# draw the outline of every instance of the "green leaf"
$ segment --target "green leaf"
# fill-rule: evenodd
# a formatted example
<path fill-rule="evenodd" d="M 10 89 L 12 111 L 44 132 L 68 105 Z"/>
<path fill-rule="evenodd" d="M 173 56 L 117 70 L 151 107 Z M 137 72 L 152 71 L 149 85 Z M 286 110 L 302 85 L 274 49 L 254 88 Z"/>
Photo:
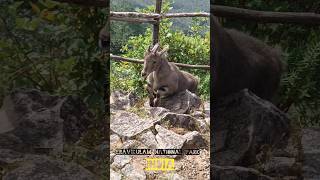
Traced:
<path fill-rule="evenodd" d="M 35 4 L 31 2 L 29 3 L 32 8 L 33 12 L 37 13 L 35 14 L 40 14 L 41 11 L 39 7 Z"/>

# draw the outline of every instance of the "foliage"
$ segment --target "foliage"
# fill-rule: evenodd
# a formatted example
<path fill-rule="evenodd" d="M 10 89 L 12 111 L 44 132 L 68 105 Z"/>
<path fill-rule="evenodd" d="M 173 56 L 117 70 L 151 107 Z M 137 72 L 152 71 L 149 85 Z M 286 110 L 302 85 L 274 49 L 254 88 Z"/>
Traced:
<path fill-rule="evenodd" d="M 134 24 L 125 22 L 117 21 L 111 21 L 110 24 L 110 35 L 111 39 L 110 46 L 110 52 L 114 54 L 121 54 L 121 47 L 125 45 L 129 37 L 132 36 L 140 34 L 144 32 L 146 28 L 146 25 L 142 24 Z M 114 11 L 120 11 L 118 12 L 127 11 L 134 11 L 134 7 L 127 2 L 121 1 L 113 1 L 115 0 L 111 1 L 111 10 Z"/>
<path fill-rule="evenodd" d="M 54 94 L 61 95 L 79 95 L 98 116 L 102 118 L 104 103 L 103 99 L 104 91 L 103 86 L 105 70 L 103 61 L 99 57 L 99 52 L 97 48 L 98 36 L 99 29 L 102 27 L 106 19 L 106 10 L 99 10 L 95 8 L 81 8 L 48 0 L 41 0 L 36 3 L 29 1 L 2 1 L 0 15 L 0 50 L 0 87 L 1 103 L 3 98 L 11 89 L 24 87 L 35 88 Z"/>
<path fill-rule="evenodd" d="M 193 25 L 191 28 L 192 33 L 186 34 L 181 31 L 172 29 L 172 23 L 167 19 L 162 20 L 160 26 L 160 42 L 161 46 L 169 46 L 168 57 L 169 61 L 190 64 L 209 64 L 209 49 L 210 45 L 209 28 L 205 26 L 198 25 L 206 19 L 200 18 L 195 18 Z M 128 91 L 135 91 L 141 94 L 144 94 L 143 86 L 145 82 L 141 81 L 140 73 L 142 69 L 141 65 L 123 62 L 112 62 L 111 67 L 111 89 L 120 89 Z M 143 59 L 144 53 L 148 47 L 152 44 L 152 28 L 147 28 L 146 32 L 143 35 L 131 36 L 126 44 L 122 49 L 124 56 L 134 58 Z M 209 95 L 209 84 L 210 76 L 209 71 L 185 69 L 195 75 L 200 79 L 199 94 L 208 99 Z M 163 12 L 167 12 L 171 8 L 169 3 L 163 3 Z M 150 6 L 145 9 L 139 10 L 142 12 L 154 12 L 154 6 Z M 201 35 L 203 31 L 207 31 L 205 35 Z"/>

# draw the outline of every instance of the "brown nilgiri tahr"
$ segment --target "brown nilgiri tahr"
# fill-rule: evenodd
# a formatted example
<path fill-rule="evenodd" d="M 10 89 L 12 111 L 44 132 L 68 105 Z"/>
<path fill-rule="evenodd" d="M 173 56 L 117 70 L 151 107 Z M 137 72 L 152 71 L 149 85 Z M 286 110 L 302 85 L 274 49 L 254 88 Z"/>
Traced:
<path fill-rule="evenodd" d="M 213 90 L 212 95 L 214 99 L 220 98 L 239 91 L 246 88 L 261 98 L 271 101 L 274 96 L 278 88 L 283 68 L 283 64 L 281 60 L 281 52 L 279 49 L 273 48 L 261 41 L 238 31 L 224 28 L 220 25 L 215 17 L 211 15 L 211 38 L 213 39 L 213 43 L 211 43 L 212 59 L 213 57 L 212 84 Z"/>
<path fill-rule="evenodd" d="M 187 72 L 180 70 L 174 63 L 168 62 L 166 54 L 169 48 L 165 48 L 158 52 L 159 44 L 157 43 L 151 50 L 150 46 L 145 54 L 143 70 L 141 72 L 141 76 L 146 79 L 148 84 L 146 88 L 148 92 L 150 106 L 158 106 L 160 99 L 164 97 L 167 97 L 182 91 L 188 90 L 191 92 L 196 93 L 198 84 L 198 79 L 191 74 Z"/>

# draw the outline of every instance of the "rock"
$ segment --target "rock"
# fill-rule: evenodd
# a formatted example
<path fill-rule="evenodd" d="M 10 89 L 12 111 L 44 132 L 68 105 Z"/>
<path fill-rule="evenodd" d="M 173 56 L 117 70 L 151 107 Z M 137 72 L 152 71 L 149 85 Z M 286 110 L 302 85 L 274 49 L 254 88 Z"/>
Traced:
<path fill-rule="evenodd" d="M 158 121 L 154 120 L 146 119 L 142 119 L 138 116 L 135 114 L 129 112 L 123 111 L 118 111 L 115 115 L 111 115 L 111 120 L 110 129 L 121 137 L 130 138 L 139 134 L 151 128 Z"/>
<path fill-rule="evenodd" d="M 270 177 L 262 174 L 258 171 L 254 169 L 237 166 L 215 166 L 215 164 L 212 168 L 213 173 L 213 179 L 218 180 L 252 180 L 272 180 L 274 179 Z"/>
<path fill-rule="evenodd" d="M 270 176 L 274 177 L 293 176 L 299 176 L 301 173 L 299 164 L 297 163 L 296 162 L 295 158 L 279 157 L 272 157 L 264 166 L 264 172 Z"/>
<path fill-rule="evenodd" d="M 10 180 L 14 179 L 25 180 L 35 179 L 40 180 L 54 180 L 58 179 L 71 180 L 91 180 L 98 179 L 97 177 L 87 170 L 79 165 L 72 163 L 68 163 L 58 160 L 54 160 L 45 156 L 35 155 L 24 155 L 23 159 L 19 158 L 14 164 L 14 168 L 7 171 L 3 176 L 3 180 Z"/>
<path fill-rule="evenodd" d="M 120 173 L 113 171 L 115 170 L 110 169 L 110 179 L 113 180 L 121 180 L 122 179 L 122 175 Z"/>
<path fill-rule="evenodd" d="M 170 113 L 170 112 L 163 115 L 164 116 L 160 119 L 160 123 L 163 125 L 167 123 L 169 126 L 173 127 L 177 127 L 184 128 L 190 130 L 199 130 L 199 127 L 198 122 L 196 119 L 189 115 L 184 114 Z"/>
<path fill-rule="evenodd" d="M 166 114 L 168 111 L 169 113 L 169 110 L 165 108 L 161 107 L 149 107 L 150 116 L 154 118 L 159 118 Z"/>
<path fill-rule="evenodd" d="M 205 118 L 206 125 L 207 124 L 210 128 L 210 118 Z"/>
<path fill-rule="evenodd" d="M 113 159 L 113 164 L 112 162 L 111 167 L 113 167 L 119 169 L 123 168 L 124 166 L 130 162 L 132 158 L 128 155 L 115 155 Z"/>
<path fill-rule="evenodd" d="M 110 135 L 110 141 L 111 149 L 116 149 L 118 147 L 122 146 L 122 142 L 119 136 L 115 134 L 111 134 L 113 135 Z"/>
<path fill-rule="evenodd" d="M 204 112 L 206 116 L 206 117 L 210 117 L 210 102 L 204 102 Z"/>
<path fill-rule="evenodd" d="M 94 116 L 88 109 L 88 108 L 84 102 L 77 96 L 67 96 L 63 102 L 60 108 L 60 116 L 63 120 L 63 129 L 65 141 L 69 143 L 73 143 L 77 142 L 84 133 L 88 131 L 89 127 L 93 122 L 94 118 Z"/>
<path fill-rule="evenodd" d="M 61 99 L 36 90 L 16 90 L 10 93 L 5 99 L 3 103 L 2 109 L 7 115 L 8 120 L 13 126 L 12 130 L 4 134 L 0 134 L 0 148 L 7 148 L 19 151 L 33 152 L 37 148 L 46 148 L 51 150 L 54 152 L 62 152 L 63 146 L 63 121 L 60 117 L 60 113 Z"/>
<path fill-rule="evenodd" d="M 115 156 L 117 155 L 114 153 L 110 153 L 110 164 L 112 164 Z"/>
<path fill-rule="evenodd" d="M 120 149 L 135 149 L 139 148 L 140 145 L 141 147 L 141 142 L 140 142 L 136 140 L 129 140 L 125 142 L 124 141 L 122 148 Z"/>
<path fill-rule="evenodd" d="M 320 128 L 306 128 L 302 130 L 302 139 L 301 141 L 303 149 L 303 175 L 304 179 L 309 180 L 313 180 L 320 179 Z"/>
<path fill-rule="evenodd" d="M 106 152 L 109 151 L 109 143 L 106 141 L 102 142 L 99 146 L 98 144 L 93 150 L 88 150 L 87 154 L 86 152 L 88 158 L 93 160 L 96 161 L 107 159 L 107 155 Z"/>
<path fill-rule="evenodd" d="M 24 157 L 24 154 L 8 149 L 0 149 L 0 167 L 8 164 L 12 164 L 18 161 L 22 161 Z"/>
<path fill-rule="evenodd" d="M 163 98 L 162 97 L 158 106 L 161 107 L 163 107 L 170 110 L 172 112 L 180 114 L 188 113 L 190 110 L 197 109 L 200 107 L 201 103 L 201 99 L 196 95 L 187 90 L 182 92 L 181 92 L 171 96 Z"/>
<path fill-rule="evenodd" d="M 141 180 L 145 180 L 146 179 L 146 175 L 145 172 L 141 169 L 137 168 L 130 164 L 127 164 L 121 171 L 126 178 L 127 176 L 127 179 Z"/>
<path fill-rule="evenodd" d="M 158 141 L 157 148 L 160 149 L 181 149 L 185 141 L 185 138 L 181 135 L 175 133 L 167 129 L 166 129 L 159 125 L 156 125 L 155 128 L 158 133 L 157 132 L 156 139 L 157 143 Z"/>
<path fill-rule="evenodd" d="M 216 101 L 213 111 L 215 117 L 212 132 L 214 147 L 215 156 L 213 158 L 217 165 L 236 165 L 247 166 L 256 163 L 256 156 L 262 145 L 268 144 L 272 147 L 278 148 L 287 145 L 289 134 L 289 124 L 290 122 L 286 115 L 283 113 L 272 104 L 256 96 L 247 90 L 244 90 Z"/>
<path fill-rule="evenodd" d="M 186 179 L 182 176 L 176 173 L 165 173 L 167 174 L 159 175 L 161 176 L 157 179 L 161 179 L 176 180 L 184 180 Z"/>
<path fill-rule="evenodd" d="M 17 151 L 35 153 L 61 153 L 62 151 L 64 142 L 75 142 L 79 140 L 82 134 L 86 132 L 93 121 L 93 116 L 83 102 L 78 98 L 71 96 L 66 97 L 52 96 L 47 93 L 36 90 L 22 89 L 18 89 L 11 92 L 5 99 L 3 103 L 2 110 L 6 115 L 6 121 L 9 121 L 12 126 L 10 131 L 3 131 L 4 133 L 0 134 L 0 148 L 5 148 L 12 149 Z"/>
<path fill-rule="evenodd" d="M 193 132 L 189 132 L 183 135 L 183 138 L 187 139 L 186 140 L 183 146 L 183 149 L 198 149 L 202 148 L 206 146 L 206 142 L 205 141 L 199 132 L 195 131 L 191 131 Z"/>
<path fill-rule="evenodd" d="M 202 133 L 205 133 L 210 132 L 210 124 L 207 124 L 207 123 L 206 119 L 196 119 L 196 122 L 198 123 L 196 123 L 198 127 L 197 130 Z"/>
<path fill-rule="evenodd" d="M 129 108 L 133 106 L 138 100 L 138 99 L 135 94 L 131 92 L 129 93 L 125 93 L 121 91 L 115 91 L 111 93 L 110 98 L 110 108 L 116 110 L 124 110 Z"/>
<path fill-rule="evenodd" d="M 141 134 L 138 138 L 139 141 L 141 142 L 147 147 L 151 149 L 156 149 L 157 145 L 157 143 L 155 135 L 149 130 L 150 131 L 148 131 L 145 133 Z"/>

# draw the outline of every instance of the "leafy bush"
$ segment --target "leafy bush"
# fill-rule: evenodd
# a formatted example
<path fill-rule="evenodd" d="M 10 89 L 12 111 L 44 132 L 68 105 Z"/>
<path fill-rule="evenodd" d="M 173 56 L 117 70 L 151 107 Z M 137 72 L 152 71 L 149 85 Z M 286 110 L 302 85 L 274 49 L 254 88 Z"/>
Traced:
<path fill-rule="evenodd" d="M 172 23 L 167 19 L 162 20 L 160 26 L 160 42 L 161 46 L 169 46 L 168 57 L 169 61 L 174 62 L 189 64 L 209 65 L 210 42 L 209 31 L 209 27 L 201 26 L 201 22 L 209 19 L 207 18 L 195 18 L 192 27 L 190 27 L 193 33 L 185 34 L 181 31 L 172 29 Z M 144 83 L 139 76 L 142 69 L 142 65 L 135 64 L 124 62 L 112 62 L 111 67 L 111 89 L 120 89 L 128 91 L 134 91 L 142 95 L 146 95 L 142 87 Z M 146 50 L 152 43 L 152 28 L 148 28 L 143 35 L 134 36 L 130 37 L 126 45 L 122 47 L 123 56 L 128 57 L 142 59 Z M 189 69 L 183 69 L 197 76 L 200 79 L 199 94 L 205 98 L 209 98 L 209 84 L 210 76 L 209 71 Z M 142 12 L 153 12 L 154 8 L 155 7 L 151 6 L 146 9 L 139 10 Z M 163 6 L 163 12 L 167 12 L 170 8 L 170 4 L 166 3 Z M 204 30 L 206 35 L 202 35 Z"/>
<path fill-rule="evenodd" d="M 1 103 L 3 98 L 11 89 L 24 87 L 35 88 L 55 94 L 62 95 L 78 95 L 84 99 L 89 106 L 98 116 L 102 117 L 104 110 L 104 100 L 103 102 L 104 89 L 103 85 L 105 77 L 105 64 L 99 56 L 98 45 L 98 32 L 105 22 L 107 10 L 100 10 L 93 8 L 81 8 L 67 4 L 63 4 L 49 0 L 34 2 L 28 1 L 2 1 L 0 4 L 1 8 L 0 15 L 0 70 L 1 74 L 0 79 L 0 97 Z"/>

